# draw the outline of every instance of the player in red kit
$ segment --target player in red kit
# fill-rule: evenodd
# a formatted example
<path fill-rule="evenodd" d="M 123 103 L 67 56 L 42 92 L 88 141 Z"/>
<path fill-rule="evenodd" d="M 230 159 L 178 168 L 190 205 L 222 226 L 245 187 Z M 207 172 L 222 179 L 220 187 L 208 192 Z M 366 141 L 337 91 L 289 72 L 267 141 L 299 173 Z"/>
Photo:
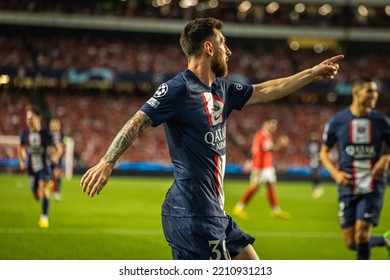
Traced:
<path fill-rule="evenodd" d="M 263 182 L 267 188 L 267 197 L 271 210 L 271 216 L 276 218 L 289 219 L 291 214 L 282 210 L 279 206 L 276 189 L 276 173 L 273 164 L 273 152 L 278 150 L 288 145 L 289 140 L 286 136 L 282 136 L 274 143 L 272 134 L 276 132 L 278 124 L 277 119 L 269 118 L 264 121 L 260 130 L 255 135 L 252 144 L 252 167 L 250 177 L 250 184 L 240 200 L 233 209 L 233 213 L 237 216 L 244 219 L 247 218 L 248 214 L 244 209 L 249 202 L 257 192 Z"/>

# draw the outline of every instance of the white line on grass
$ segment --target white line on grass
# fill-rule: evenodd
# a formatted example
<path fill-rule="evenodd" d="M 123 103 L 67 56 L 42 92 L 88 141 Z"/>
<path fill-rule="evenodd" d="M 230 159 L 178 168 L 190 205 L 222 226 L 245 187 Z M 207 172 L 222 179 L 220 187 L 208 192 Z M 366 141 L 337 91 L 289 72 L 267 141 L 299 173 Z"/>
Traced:
<path fill-rule="evenodd" d="M 28 228 L 0 228 L 0 235 L 3 234 L 60 234 L 91 235 L 95 234 L 118 235 L 140 235 L 159 236 L 163 235 L 163 231 L 156 229 L 78 229 L 74 228 L 60 229 L 52 228 L 48 229 Z M 274 237 L 281 238 L 279 237 L 298 238 L 341 238 L 340 233 L 330 232 L 279 232 L 255 231 L 253 232 L 249 231 L 247 232 L 256 237 Z"/>

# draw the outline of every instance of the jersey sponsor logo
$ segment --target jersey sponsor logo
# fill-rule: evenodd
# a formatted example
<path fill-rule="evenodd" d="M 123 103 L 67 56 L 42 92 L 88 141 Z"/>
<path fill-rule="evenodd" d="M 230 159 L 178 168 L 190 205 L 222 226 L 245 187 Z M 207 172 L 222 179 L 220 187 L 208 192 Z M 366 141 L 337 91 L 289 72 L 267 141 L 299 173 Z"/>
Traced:
<path fill-rule="evenodd" d="M 44 153 L 44 147 L 42 146 L 28 146 L 27 149 L 27 153 L 32 155 L 36 155 L 36 154 L 40 155 Z"/>
<path fill-rule="evenodd" d="M 158 101 L 153 97 L 152 97 L 147 101 L 147 105 L 148 104 L 154 108 L 157 108 L 159 106 L 160 102 Z"/>
<path fill-rule="evenodd" d="M 222 150 L 226 148 L 226 126 L 223 127 L 223 128 L 215 130 L 216 131 L 210 131 L 204 134 L 204 141 L 208 144 L 212 146 L 217 150 Z"/>
<path fill-rule="evenodd" d="M 162 97 L 162 96 L 166 95 L 166 94 L 168 91 L 168 85 L 166 83 L 162 83 L 164 84 L 161 84 L 155 92 L 153 96 L 156 98 Z"/>
<path fill-rule="evenodd" d="M 348 145 L 345 147 L 345 151 L 347 154 L 355 159 L 370 159 L 375 158 L 376 154 L 375 147 L 374 145 Z"/>
<path fill-rule="evenodd" d="M 28 140 L 29 144 L 27 147 L 27 153 L 30 154 L 35 154 L 42 155 L 44 152 L 44 148 L 41 144 L 42 141 L 41 136 L 39 133 L 30 133 L 28 137 L 29 137 Z"/>

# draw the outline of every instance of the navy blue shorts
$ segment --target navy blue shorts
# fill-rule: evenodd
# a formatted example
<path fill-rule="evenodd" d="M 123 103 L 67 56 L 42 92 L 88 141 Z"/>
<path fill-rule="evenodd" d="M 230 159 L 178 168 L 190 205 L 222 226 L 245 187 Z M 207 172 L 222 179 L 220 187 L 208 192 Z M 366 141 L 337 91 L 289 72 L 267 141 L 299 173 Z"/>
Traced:
<path fill-rule="evenodd" d="M 49 171 L 45 168 L 37 172 L 28 172 L 28 178 L 30 187 L 32 192 L 36 192 L 38 189 L 38 182 L 41 180 L 48 182 L 50 179 L 51 175 Z"/>
<path fill-rule="evenodd" d="M 373 225 L 377 227 L 383 203 L 383 193 L 366 193 L 368 194 L 354 195 L 346 195 L 339 197 L 339 202 L 338 213 L 340 225 L 342 229 L 353 226 L 357 220 L 363 220 L 373 224 Z"/>
<path fill-rule="evenodd" d="M 225 217 L 182 217 L 162 216 L 162 223 L 165 237 L 172 249 L 172 256 L 174 260 L 228 260 L 237 255 L 249 244 L 253 244 L 255 240 L 252 236 L 242 231 L 234 221 L 229 216 Z"/>

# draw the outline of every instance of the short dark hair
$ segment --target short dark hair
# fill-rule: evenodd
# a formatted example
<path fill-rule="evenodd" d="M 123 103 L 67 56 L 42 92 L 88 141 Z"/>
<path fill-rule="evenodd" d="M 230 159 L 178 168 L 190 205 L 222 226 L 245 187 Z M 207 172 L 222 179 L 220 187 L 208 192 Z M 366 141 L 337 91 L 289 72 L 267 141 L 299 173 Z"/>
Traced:
<path fill-rule="evenodd" d="M 207 18 L 199 18 L 192 21 L 187 24 L 184 29 L 180 37 L 180 44 L 185 55 L 188 58 L 192 56 L 199 57 L 201 53 L 202 48 L 200 47 L 203 45 L 204 41 L 214 36 L 214 29 L 222 30 L 223 25 L 223 21 L 210 17 Z"/>
<path fill-rule="evenodd" d="M 358 87 L 358 88 L 362 87 L 362 85 L 367 83 L 376 82 L 375 79 L 374 79 L 370 77 L 367 77 L 363 76 L 365 77 L 360 77 L 355 79 L 352 83 L 352 88 L 354 88 Z"/>
<path fill-rule="evenodd" d="M 26 112 L 29 111 L 33 112 L 35 115 L 40 117 L 41 115 L 41 111 L 39 107 L 40 106 L 38 106 L 34 104 L 29 104 L 31 105 L 27 105 L 26 110 Z"/>

